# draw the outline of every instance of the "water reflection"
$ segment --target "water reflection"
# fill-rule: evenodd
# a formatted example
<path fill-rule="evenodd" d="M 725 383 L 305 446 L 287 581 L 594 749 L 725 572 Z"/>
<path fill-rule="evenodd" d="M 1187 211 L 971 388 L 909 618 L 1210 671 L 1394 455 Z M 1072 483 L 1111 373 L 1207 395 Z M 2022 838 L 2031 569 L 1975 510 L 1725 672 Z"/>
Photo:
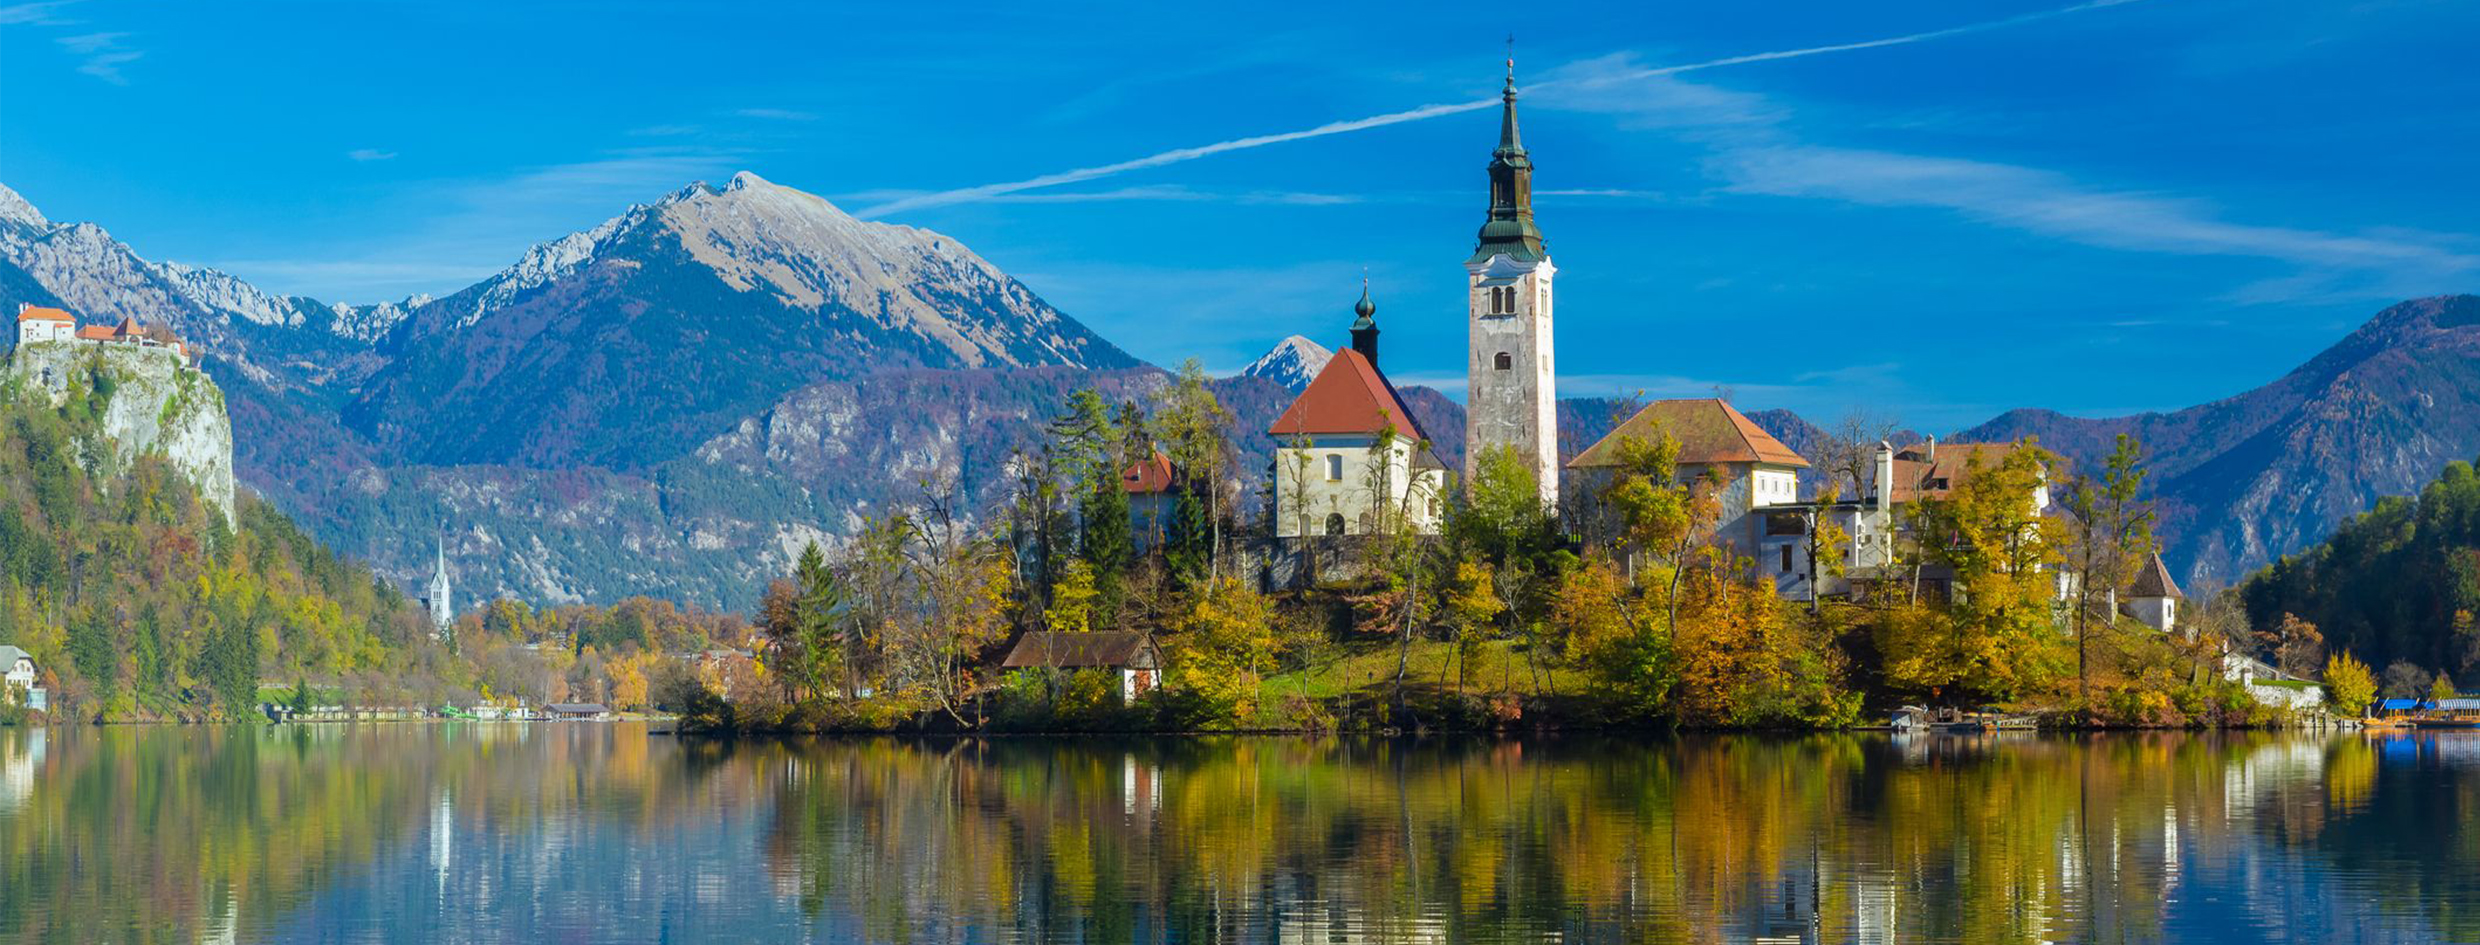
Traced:
<path fill-rule="evenodd" d="M 1428 743 L 1291 739 L 685 742 L 615 725 L 454 724 L 345 727 L 0 730 L 0 941 L 1145 941 L 2415 942 L 2480 939 L 2480 878 L 2464 869 L 2480 840 L 2463 815 L 2480 807 L 2480 734 L 2314 738 L 2284 735 L 1690 737 L 1676 740 Z"/>

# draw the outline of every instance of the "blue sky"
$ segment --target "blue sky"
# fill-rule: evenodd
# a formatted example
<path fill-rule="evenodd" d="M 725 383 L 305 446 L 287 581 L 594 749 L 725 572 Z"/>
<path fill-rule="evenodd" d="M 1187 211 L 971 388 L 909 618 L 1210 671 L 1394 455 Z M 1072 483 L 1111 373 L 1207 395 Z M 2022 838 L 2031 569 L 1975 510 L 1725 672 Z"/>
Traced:
<path fill-rule="evenodd" d="M 352 302 L 453 291 L 545 241 L 697 180 L 749 170 L 864 214 L 950 233 L 1142 358 L 1235 369 L 1288 332 L 1340 344 L 1364 268 L 1375 284 L 1390 374 L 1452 387 L 1461 371 L 1461 264 L 1483 215 L 1492 111 L 1455 111 L 1020 189 L 991 188 L 1170 152 L 1491 97 L 1513 31 L 1542 225 L 1559 266 L 1561 392 L 1701 395 L 1720 387 L 1749 409 L 1784 405 L 1827 420 L 1857 405 L 1943 431 L 2022 405 L 2104 415 L 2201 403 L 2269 381 L 2401 297 L 2480 289 L 2471 154 L 2480 153 L 2479 4 L 2438 2 L 2300 3 L 2180 0 L 2103 3 L 1450 4 L 1289 6 L 1042 4 L 332 3 L 174 4 L 90 1 L 0 6 L 0 177 L 56 220 L 96 220 L 150 258 L 216 265 L 276 290 Z"/>

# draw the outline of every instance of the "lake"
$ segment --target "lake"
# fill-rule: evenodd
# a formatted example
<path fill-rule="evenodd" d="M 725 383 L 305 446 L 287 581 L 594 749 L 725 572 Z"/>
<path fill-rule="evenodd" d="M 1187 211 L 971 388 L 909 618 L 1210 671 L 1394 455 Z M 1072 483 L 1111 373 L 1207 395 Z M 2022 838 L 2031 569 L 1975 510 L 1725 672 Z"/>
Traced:
<path fill-rule="evenodd" d="M 1030 941 L 2419 942 L 2480 940 L 2480 734 L 2299 735 L 1704 736 L 1513 741 L 1262 738 L 707 741 L 654 735 L 628 724 L 438 724 L 0 729 L 0 941 L 355 942 Z"/>

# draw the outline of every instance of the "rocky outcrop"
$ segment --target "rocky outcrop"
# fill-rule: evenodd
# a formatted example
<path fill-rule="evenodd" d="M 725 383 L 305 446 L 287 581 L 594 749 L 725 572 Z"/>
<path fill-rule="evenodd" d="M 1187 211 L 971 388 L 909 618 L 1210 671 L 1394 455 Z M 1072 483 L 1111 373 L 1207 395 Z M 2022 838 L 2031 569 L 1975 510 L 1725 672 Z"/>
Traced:
<path fill-rule="evenodd" d="M 170 349 L 61 341 L 20 345 L 7 360 L 6 377 L 12 387 L 26 396 L 43 396 L 64 404 L 75 389 L 100 405 L 100 427 L 110 442 L 114 465 L 124 466 L 144 454 L 159 453 L 196 485 L 205 501 L 231 521 L 235 506 L 233 432 L 221 388 Z"/>

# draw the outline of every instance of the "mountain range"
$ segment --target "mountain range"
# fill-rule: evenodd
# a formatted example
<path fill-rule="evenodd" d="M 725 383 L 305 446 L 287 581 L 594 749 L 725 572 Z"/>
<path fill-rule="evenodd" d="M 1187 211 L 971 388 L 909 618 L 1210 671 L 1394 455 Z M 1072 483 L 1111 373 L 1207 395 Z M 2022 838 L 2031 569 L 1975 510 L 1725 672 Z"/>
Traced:
<path fill-rule="evenodd" d="M 1142 399 L 1169 383 L 1165 373 L 1128 355 L 950 237 L 917 228 L 856 220 L 821 198 L 741 173 L 719 188 L 699 183 L 529 250 L 511 266 L 454 294 L 357 305 L 278 295 L 213 269 L 146 260 L 93 223 L 54 224 L 16 193 L 0 186 L 0 302 L 63 305 L 87 320 L 163 321 L 201 346 L 233 416 L 238 477 L 325 540 L 409 585 L 427 573 L 434 543 L 445 545 L 466 600 L 506 594 L 543 602 L 607 600 L 638 593 L 740 608 L 812 538 L 832 544 L 868 517 L 917 499 L 925 481 L 949 476 L 975 502 L 997 497 L 1008 452 L 1030 445 L 1073 390 L 1093 386 L 1114 399 Z M 2016 410 L 1959 435 L 1967 441 L 2033 435 L 2080 463 L 2094 463 L 2121 429 L 2148 443 L 2173 563 L 2189 577 L 2220 581 L 2308 543 L 2379 495 L 2406 492 L 2480 445 L 2480 374 L 2470 356 L 2480 337 L 2474 299 L 2454 296 L 2399 305 L 2301 369 L 2260 390 L 2177 413 L 2099 420 Z M 1295 335 L 1214 389 L 1232 410 L 1244 474 L 1265 470 L 1272 444 L 1257 436 L 1332 352 Z M 1403 397 L 1451 465 L 1461 453 L 1461 406 L 1433 389 L 1406 387 Z M 1580 450 L 1614 423 L 1615 401 L 1579 398 L 1561 404 L 1563 441 Z M 1796 450 L 1824 433 L 1786 410 L 1750 414 Z"/>

